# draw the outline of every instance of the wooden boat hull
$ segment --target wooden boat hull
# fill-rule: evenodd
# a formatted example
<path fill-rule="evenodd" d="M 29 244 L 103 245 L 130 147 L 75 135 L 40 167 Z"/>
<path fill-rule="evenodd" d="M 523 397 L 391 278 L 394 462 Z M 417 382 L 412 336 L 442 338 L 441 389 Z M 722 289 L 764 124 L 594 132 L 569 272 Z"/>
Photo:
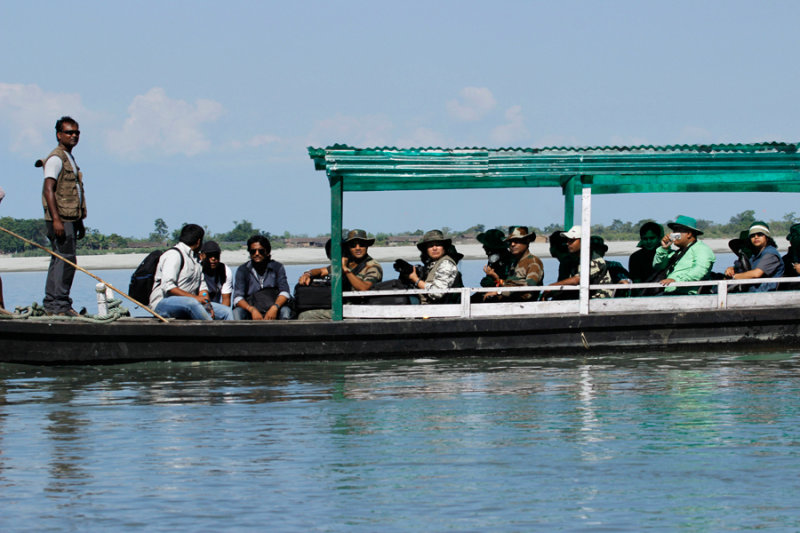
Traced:
<path fill-rule="evenodd" d="M 560 316 L 536 316 L 387 320 L 360 319 L 337 322 L 306 322 L 286 321 L 269 323 L 180 321 L 165 324 L 149 319 L 123 319 L 111 324 L 99 324 L 58 321 L 0 321 L 0 362 L 34 364 L 112 364 L 138 361 L 289 360 L 364 359 L 524 355 L 533 357 L 594 354 L 695 348 L 768 349 L 796 349 L 800 344 L 800 306 L 786 306 L 761 309 L 734 309 L 711 311 L 624 313 Z"/>

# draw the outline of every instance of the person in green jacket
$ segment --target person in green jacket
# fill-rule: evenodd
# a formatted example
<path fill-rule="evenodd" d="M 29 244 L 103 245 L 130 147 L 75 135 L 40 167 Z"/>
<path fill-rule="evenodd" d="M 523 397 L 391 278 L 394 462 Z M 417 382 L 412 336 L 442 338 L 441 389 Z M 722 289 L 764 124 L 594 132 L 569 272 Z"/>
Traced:
<path fill-rule="evenodd" d="M 665 286 L 665 294 L 698 294 L 700 287 L 669 287 L 673 282 L 681 282 L 698 281 L 707 279 L 716 259 L 715 255 L 709 246 L 699 241 L 698 236 L 704 233 L 697 228 L 697 223 L 695 219 L 684 215 L 679 215 L 675 222 L 667 224 L 674 232 L 663 237 L 653 259 L 653 267 L 656 271 L 666 269 L 666 278 L 659 282 Z M 672 249 L 673 243 L 678 249 Z"/>

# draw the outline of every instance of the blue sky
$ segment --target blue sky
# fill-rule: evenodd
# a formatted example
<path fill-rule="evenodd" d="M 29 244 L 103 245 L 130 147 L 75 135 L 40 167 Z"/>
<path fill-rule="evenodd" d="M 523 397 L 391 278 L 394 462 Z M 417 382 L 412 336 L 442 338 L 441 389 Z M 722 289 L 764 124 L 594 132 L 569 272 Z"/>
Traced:
<path fill-rule="evenodd" d="M 324 173 L 315 171 L 305 147 L 345 143 L 358 146 L 515 146 L 653 144 L 799 140 L 800 108 L 797 102 L 800 1 L 546 2 L 232 2 L 4 2 L 0 30 L 0 183 L 7 192 L 0 215 L 24 218 L 40 217 L 41 170 L 32 165 L 55 145 L 53 124 L 64 113 L 78 118 L 83 135 L 74 155 L 85 173 L 90 227 L 129 236 L 146 236 L 159 216 L 173 229 L 185 222 L 198 222 L 214 233 L 231 229 L 235 220 L 247 219 L 270 233 L 325 233 L 329 227 L 329 193 Z M 447 226 L 530 224 L 542 226 L 562 220 L 560 191 L 456 191 L 345 194 L 345 226 L 392 232 Z M 742 210 L 754 209 L 760 218 L 781 219 L 786 212 L 799 211 L 798 195 L 738 194 L 660 195 L 594 197 L 594 221 L 673 219 L 678 213 L 723 222 Z"/>

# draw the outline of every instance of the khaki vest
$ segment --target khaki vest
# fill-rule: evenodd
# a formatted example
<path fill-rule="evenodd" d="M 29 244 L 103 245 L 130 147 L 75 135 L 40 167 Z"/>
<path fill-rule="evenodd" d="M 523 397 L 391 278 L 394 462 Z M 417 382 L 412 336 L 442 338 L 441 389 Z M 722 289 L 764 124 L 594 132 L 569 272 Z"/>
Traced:
<path fill-rule="evenodd" d="M 42 167 L 51 156 L 58 156 L 62 162 L 62 169 L 56 180 L 54 192 L 58 213 L 61 218 L 67 220 L 80 220 L 85 218 L 87 214 L 81 168 L 73 169 L 69 158 L 64 150 L 59 145 L 47 157 L 36 161 L 35 167 Z M 45 220 L 52 221 L 52 216 L 49 211 L 43 187 L 42 200 Z"/>

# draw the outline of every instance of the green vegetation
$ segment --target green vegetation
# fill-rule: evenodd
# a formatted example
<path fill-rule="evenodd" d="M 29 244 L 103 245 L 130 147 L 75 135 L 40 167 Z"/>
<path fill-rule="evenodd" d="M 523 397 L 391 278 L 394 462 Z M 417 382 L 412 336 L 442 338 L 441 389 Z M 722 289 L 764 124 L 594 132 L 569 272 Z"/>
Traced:
<path fill-rule="evenodd" d="M 145 240 L 115 234 L 105 235 L 95 228 L 86 227 L 86 237 L 79 242 L 79 253 L 85 255 L 108 253 L 142 253 L 165 247 L 176 241 L 181 228 L 170 231 L 165 221 L 158 217 L 154 222 L 154 229 Z M 206 227 L 207 239 L 218 241 L 223 249 L 239 249 L 251 235 L 261 233 L 269 238 L 274 248 L 284 248 L 290 239 L 308 238 L 305 234 L 295 235 L 285 231 L 282 235 L 273 235 L 254 227 L 252 222 L 244 220 L 233 222 L 234 226 L 229 232 L 211 233 Z M 708 220 L 698 219 L 698 228 L 704 230 L 704 238 L 734 238 L 756 220 L 755 211 L 747 210 L 735 215 L 726 223 L 718 224 Z M 49 246 L 44 219 L 16 219 L 3 216 L 0 220 L 1 226 L 43 246 Z M 638 228 L 650 218 L 631 223 L 616 219 L 609 225 L 592 225 L 592 234 L 603 236 L 606 241 L 639 240 Z M 0 232 L 0 253 L 24 256 L 40 255 L 44 252 L 4 232 Z M 401 232 L 396 234 L 381 232 L 369 235 L 375 238 L 378 246 L 394 244 L 413 244 L 425 231 L 419 228 L 412 231 Z M 785 213 L 781 220 L 767 220 L 774 236 L 779 237 L 786 235 L 790 226 L 800 221 L 795 212 Z M 441 228 L 444 233 L 455 238 L 470 238 L 487 229 L 482 223 L 462 230 L 455 230 L 446 226 Z M 558 222 L 542 227 L 530 226 L 539 235 L 547 236 L 564 228 Z M 324 233 L 310 239 L 324 242 L 328 235 Z M 508 227 L 497 227 L 506 233 Z M 667 221 L 656 221 L 665 225 Z"/>

